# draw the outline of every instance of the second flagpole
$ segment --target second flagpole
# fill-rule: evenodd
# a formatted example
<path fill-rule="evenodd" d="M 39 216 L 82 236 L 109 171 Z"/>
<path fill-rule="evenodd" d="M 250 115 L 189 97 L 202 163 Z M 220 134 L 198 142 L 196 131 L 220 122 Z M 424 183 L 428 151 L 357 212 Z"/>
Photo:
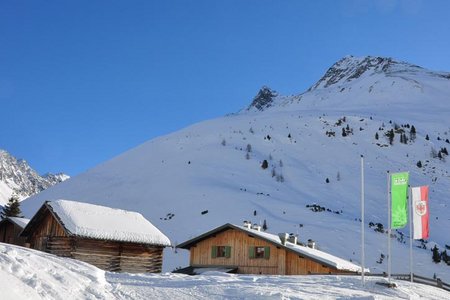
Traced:
<path fill-rule="evenodd" d="M 413 282 L 413 240 L 412 221 L 412 217 L 413 209 L 411 187 L 409 185 L 409 193 L 408 195 L 409 199 L 408 204 L 409 202 L 409 222 L 410 240 L 410 281 Z"/>
<path fill-rule="evenodd" d="M 365 245 L 364 226 L 364 222 L 365 224 L 364 217 L 364 157 L 365 156 L 361 155 L 361 274 L 362 284 L 364 287 L 365 281 Z"/>
<path fill-rule="evenodd" d="M 390 188 L 390 184 L 391 184 L 390 180 L 390 176 L 389 171 L 387 171 L 388 191 L 387 189 L 388 211 L 388 279 L 389 285 L 391 282 L 391 237 L 390 239 L 391 233 L 391 205 Z"/>

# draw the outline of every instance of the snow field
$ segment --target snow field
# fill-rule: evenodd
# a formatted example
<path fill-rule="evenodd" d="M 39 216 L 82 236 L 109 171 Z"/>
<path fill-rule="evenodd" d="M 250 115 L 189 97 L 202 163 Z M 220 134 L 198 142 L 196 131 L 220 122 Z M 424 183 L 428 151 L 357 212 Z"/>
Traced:
<path fill-rule="evenodd" d="M 401 281 L 395 281 L 399 288 L 391 289 L 375 284 L 386 279 L 366 276 L 366 284 L 363 288 L 358 276 L 279 276 L 239 275 L 210 272 L 197 276 L 192 276 L 168 273 L 160 274 L 134 274 L 105 272 L 93 266 L 71 259 L 58 257 L 38 251 L 11 245 L 0 243 L 0 281 L 1 299 L 29 300 L 38 299 L 122 299 L 126 300 L 143 299 L 319 299 L 448 299 L 450 293 L 433 287 Z"/>

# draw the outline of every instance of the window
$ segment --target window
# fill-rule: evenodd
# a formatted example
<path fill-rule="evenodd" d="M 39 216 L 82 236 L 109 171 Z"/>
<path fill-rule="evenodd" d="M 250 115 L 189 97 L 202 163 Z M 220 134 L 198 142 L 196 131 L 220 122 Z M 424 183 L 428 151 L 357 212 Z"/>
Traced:
<path fill-rule="evenodd" d="M 249 256 L 250 258 L 263 259 L 269 259 L 270 257 L 270 247 L 258 246 L 250 246 L 249 249 Z"/>
<path fill-rule="evenodd" d="M 255 247 L 255 258 L 264 258 L 265 251 L 265 247 Z"/>
<path fill-rule="evenodd" d="M 217 257 L 226 257 L 226 247 L 224 246 L 217 246 Z"/>
<path fill-rule="evenodd" d="M 211 257 L 214 258 L 230 258 L 231 256 L 231 247 L 229 246 L 212 246 L 211 253 Z"/>

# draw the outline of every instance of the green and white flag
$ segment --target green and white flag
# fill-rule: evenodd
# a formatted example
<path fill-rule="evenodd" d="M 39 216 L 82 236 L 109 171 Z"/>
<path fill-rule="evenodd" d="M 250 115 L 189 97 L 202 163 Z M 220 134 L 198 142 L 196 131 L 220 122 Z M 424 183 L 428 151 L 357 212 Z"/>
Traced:
<path fill-rule="evenodd" d="M 403 228 L 407 223 L 408 212 L 407 211 L 407 198 L 408 190 L 409 172 L 403 172 L 401 173 L 393 173 L 391 176 L 391 228 Z"/>

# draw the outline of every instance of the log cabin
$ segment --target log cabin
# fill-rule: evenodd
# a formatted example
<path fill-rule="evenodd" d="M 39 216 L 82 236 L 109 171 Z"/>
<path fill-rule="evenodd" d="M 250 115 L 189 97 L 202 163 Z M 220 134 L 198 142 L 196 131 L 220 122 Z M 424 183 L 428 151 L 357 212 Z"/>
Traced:
<path fill-rule="evenodd" d="M 20 234 L 24 228 L 30 220 L 25 218 L 15 217 L 6 217 L 0 221 L 0 242 L 1 242 L 23 246 L 25 245 L 25 238 L 21 237 L 20 238 Z"/>
<path fill-rule="evenodd" d="M 314 243 L 310 241 L 308 246 L 299 243 L 296 237 L 285 233 L 276 235 L 261 231 L 261 227 L 250 223 L 244 223 L 244 227 L 228 223 L 191 239 L 180 244 L 176 247 L 190 250 L 190 266 L 176 272 L 194 275 L 209 270 L 215 270 L 233 273 L 250 274 L 291 275 L 324 274 L 349 274 L 361 272 L 361 267 L 353 263 L 317 249 Z"/>
<path fill-rule="evenodd" d="M 79 202 L 64 200 L 46 201 L 23 230 L 21 236 L 25 237 L 31 248 L 54 254 L 60 256 L 74 258 L 94 265 L 104 270 L 116 272 L 143 273 L 147 272 L 154 273 L 162 271 L 163 248 L 171 245 L 170 241 L 166 236 L 139 213 Z"/>

